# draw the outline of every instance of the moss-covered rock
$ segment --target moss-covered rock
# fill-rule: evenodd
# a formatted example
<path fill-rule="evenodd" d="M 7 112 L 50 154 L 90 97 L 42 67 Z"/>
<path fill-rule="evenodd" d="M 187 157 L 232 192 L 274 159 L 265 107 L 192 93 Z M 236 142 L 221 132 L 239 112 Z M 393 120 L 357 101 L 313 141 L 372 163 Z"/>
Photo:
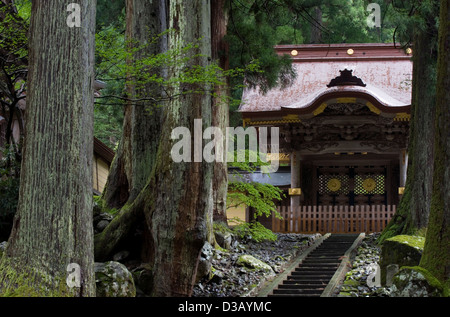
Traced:
<path fill-rule="evenodd" d="M 271 266 L 260 260 L 250 255 L 241 255 L 236 262 L 237 264 L 247 268 L 252 269 L 264 271 L 268 273 L 274 273 L 273 268 L 272 270 Z"/>
<path fill-rule="evenodd" d="M 103 263 L 95 263 L 96 289 L 97 287 L 97 297 L 136 297 L 136 290 L 132 274 L 128 270 L 123 264 L 113 261 Z"/>
<path fill-rule="evenodd" d="M 384 241 L 381 251 L 381 259 L 380 263 L 381 273 L 381 281 L 382 285 L 386 285 L 386 274 L 388 265 L 397 264 L 399 267 L 408 266 L 415 266 L 419 265 L 423 250 L 425 241 L 425 237 L 404 235 L 399 235 Z"/>
<path fill-rule="evenodd" d="M 398 273 L 394 276 L 391 295 L 395 297 L 439 297 L 443 296 L 444 289 L 440 282 L 430 273 L 425 269 L 416 265 L 415 267 L 402 267 Z"/>

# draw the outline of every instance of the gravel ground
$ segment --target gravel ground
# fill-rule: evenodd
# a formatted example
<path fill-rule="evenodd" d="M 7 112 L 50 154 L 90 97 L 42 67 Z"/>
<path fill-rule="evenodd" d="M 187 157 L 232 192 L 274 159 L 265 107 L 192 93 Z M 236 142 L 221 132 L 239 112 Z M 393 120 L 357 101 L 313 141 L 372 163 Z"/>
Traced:
<path fill-rule="evenodd" d="M 228 250 L 212 249 L 212 264 L 214 276 L 200 281 L 194 288 L 193 297 L 229 297 L 244 296 L 259 286 L 261 282 L 283 271 L 292 259 L 308 248 L 321 235 L 287 234 L 277 234 L 278 238 L 275 242 L 266 242 L 258 243 L 250 241 L 235 241 L 232 248 Z M 384 297 L 389 296 L 391 291 L 389 288 L 373 286 L 369 288 L 367 279 L 373 280 L 380 258 L 381 248 L 375 243 L 380 234 L 375 233 L 367 235 L 359 247 L 352 261 L 352 268 L 346 275 L 345 279 L 337 289 L 334 296 L 341 297 Z M 250 255 L 266 263 L 272 268 L 273 273 L 260 269 L 249 268 L 238 264 L 239 257 L 245 254 Z"/>
<path fill-rule="evenodd" d="M 357 252 L 352 262 L 352 268 L 346 275 L 346 277 L 343 282 L 339 287 L 337 297 L 384 297 L 389 296 L 391 291 L 389 288 L 374 286 L 370 287 L 369 285 L 375 284 L 375 276 L 378 269 L 377 266 L 380 260 L 381 248 L 375 243 L 380 234 L 378 233 L 373 233 L 366 236 L 357 250 Z M 369 279 L 372 283 L 368 283 Z"/>
<path fill-rule="evenodd" d="M 259 243 L 248 241 L 234 241 L 230 250 L 212 249 L 212 264 L 214 276 L 202 279 L 194 288 L 193 297 L 229 297 L 244 296 L 249 293 L 269 277 L 282 272 L 285 266 L 295 257 L 310 246 L 321 234 L 308 235 L 302 234 L 276 234 L 278 237 L 277 241 L 273 242 L 268 241 Z M 271 267 L 272 271 L 248 267 L 240 265 L 238 260 L 241 255 L 250 255 L 257 259 L 262 261 Z"/>

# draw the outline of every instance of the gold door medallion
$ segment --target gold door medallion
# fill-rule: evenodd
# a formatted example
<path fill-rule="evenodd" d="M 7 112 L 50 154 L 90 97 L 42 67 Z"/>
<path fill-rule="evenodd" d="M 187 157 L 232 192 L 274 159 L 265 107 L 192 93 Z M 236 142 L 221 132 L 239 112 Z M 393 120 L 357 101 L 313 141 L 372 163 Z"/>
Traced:
<path fill-rule="evenodd" d="M 334 192 L 338 191 L 341 187 L 341 182 L 340 180 L 336 178 L 333 178 L 328 181 L 327 186 L 330 191 Z"/>
<path fill-rule="evenodd" d="M 364 180 L 362 184 L 363 188 L 368 192 L 375 190 L 376 185 L 376 181 L 372 178 L 368 178 Z"/>

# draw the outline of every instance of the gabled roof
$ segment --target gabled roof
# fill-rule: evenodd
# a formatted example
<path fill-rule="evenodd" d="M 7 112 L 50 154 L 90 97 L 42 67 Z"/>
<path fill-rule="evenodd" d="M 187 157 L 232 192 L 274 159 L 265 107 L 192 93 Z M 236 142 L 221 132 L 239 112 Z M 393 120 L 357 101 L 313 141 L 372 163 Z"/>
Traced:
<path fill-rule="evenodd" d="M 278 54 L 290 54 L 293 61 L 293 66 L 296 71 L 297 76 L 292 86 L 284 89 L 273 89 L 264 94 L 257 89 L 245 89 L 239 111 L 249 116 L 253 113 L 285 111 L 299 113 L 311 113 L 328 100 L 339 98 L 352 97 L 359 99 L 364 104 L 369 103 L 377 108 L 381 112 L 409 112 L 411 101 L 411 91 L 412 69 L 411 52 L 406 52 L 392 44 L 332 44 L 328 45 L 284 45 L 275 47 Z M 347 70 L 352 71 L 351 75 L 364 84 L 356 84 L 356 80 L 347 83 L 343 81 L 337 85 L 330 85 L 333 79 L 337 79 L 342 71 Z"/>
<path fill-rule="evenodd" d="M 102 158 L 109 164 L 111 164 L 113 159 L 115 155 L 115 152 L 110 148 L 94 136 L 94 153 L 101 157 Z"/>

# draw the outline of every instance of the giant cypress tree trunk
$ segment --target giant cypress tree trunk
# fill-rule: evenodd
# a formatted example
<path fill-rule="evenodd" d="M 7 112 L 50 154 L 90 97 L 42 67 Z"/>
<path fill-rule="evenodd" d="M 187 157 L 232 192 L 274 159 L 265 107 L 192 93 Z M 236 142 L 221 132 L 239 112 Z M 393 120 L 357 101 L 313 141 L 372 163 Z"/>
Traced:
<path fill-rule="evenodd" d="M 434 16 L 427 15 L 426 20 L 427 29 L 416 28 L 414 34 L 413 76 L 412 89 L 412 103 L 410 133 L 408 148 L 409 162 L 405 192 L 400 203 L 396 214 L 385 229 L 381 237 L 381 241 L 393 236 L 401 234 L 413 234 L 419 229 L 427 226 L 432 193 L 433 173 L 433 152 L 434 120 L 436 93 L 436 79 L 435 75 L 437 54 L 435 43 L 437 31 L 435 27 Z M 439 6 L 435 5 L 435 10 Z"/>
<path fill-rule="evenodd" d="M 433 147 L 434 125 L 434 118 L 436 99 L 436 81 L 435 72 L 436 68 L 437 52 L 435 43 L 437 30 L 434 28 L 434 17 L 427 21 L 429 27 L 425 30 L 417 31 L 414 44 L 414 55 L 413 60 L 414 64 L 413 77 L 413 113 L 412 117 L 413 123 L 412 131 L 413 134 L 411 148 L 412 154 L 410 158 L 412 162 L 411 168 L 413 173 L 408 175 L 412 178 L 412 186 L 410 206 L 411 229 L 419 229 L 427 226 L 431 200 L 433 177 Z M 435 36 L 430 36 L 430 34 L 435 34 Z"/>
<path fill-rule="evenodd" d="M 437 84 L 437 95 L 435 129 L 435 147 L 433 196 L 432 197 L 429 223 L 427 231 L 426 241 L 420 265 L 429 270 L 436 277 L 444 283 L 450 291 L 450 181 L 450 95 L 448 89 L 450 85 L 450 0 L 442 0 L 441 5 L 439 38 L 438 77 Z"/>
<path fill-rule="evenodd" d="M 21 176 L 20 193 L 18 208 L 8 245 L 0 266 L 0 294 L 24 296 L 95 296 L 95 281 L 93 267 L 92 188 L 93 116 L 93 74 L 96 0 L 74 0 L 81 8 L 81 27 L 69 28 L 67 24 L 67 3 L 63 1 L 32 1 L 29 86 L 27 102 L 26 137 Z M 81 287 L 69 288 L 66 283 L 67 268 L 70 263 L 77 263 L 81 269 Z"/>
<path fill-rule="evenodd" d="M 171 148 L 177 141 L 171 138 L 172 130 L 178 127 L 186 127 L 192 132 L 191 139 L 194 145 L 194 119 L 203 119 L 203 129 L 211 125 L 211 94 L 183 93 L 193 90 L 208 90 L 209 87 L 189 84 L 175 86 L 169 93 L 173 97 L 162 107 L 160 133 L 157 140 L 149 137 L 146 142 L 157 142 L 157 149 L 149 153 L 153 156 L 150 172 L 148 166 L 134 169 L 130 176 L 134 177 L 133 173 L 149 173 L 146 182 L 135 199 L 130 199 L 122 208 L 119 214 L 103 232 L 96 237 L 96 256 L 99 260 L 109 258 L 120 244 L 129 236 L 134 225 L 145 218 L 145 238 L 142 248 L 141 259 L 152 267 L 153 279 L 148 288 L 152 289 L 152 296 L 186 296 L 191 294 L 196 275 L 201 248 L 211 235 L 212 225 L 212 164 L 204 162 L 187 162 L 175 163 L 171 156 Z M 175 0 L 170 2 L 169 12 L 170 28 L 175 30 L 169 34 L 169 49 L 180 49 L 202 38 L 199 46 L 188 51 L 189 59 L 178 56 L 179 60 L 168 71 L 168 76 L 178 79 L 184 69 L 198 65 L 206 66 L 211 55 L 210 32 L 210 6 L 208 0 L 195 0 L 189 1 Z M 136 121 L 130 120 L 130 129 L 136 129 Z M 132 151 L 128 160 L 134 160 L 136 153 Z M 158 2 L 163 6 L 165 1 Z"/>
<path fill-rule="evenodd" d="M 175 141 L 171 139 L 171 131 L 178 127 L 187 127 L 191 131 L 192 145 L 194 134 L 194 119 L 203 119 L 203 128 L 211 125 L 211 99 L 209 94 L 187 94 L 171 101 L 163 108 L 164 129 L 162 133 L 155 172 L 149 187 L 157 192 L 152 198 L 153 204 L 147 205 L 146 216 L 147 222 L 152 231 L 155 250 L 153 270 L 154 274 L 154 296 L 185 296 L 191 294 L 195 279 L 201 249 L 207 238 L 211 227 L 212 203 L 212 164 L 204 162 L 189 162 L 176 163 L 172 160 L 170 151 Z M 178 77 L 183 68 L 197 65 L 206 66 L 211 55 L 210 32 L 210 5 L 208 0 L 195 0 L 189 1 L 175 0 L 170 2 L 170 27 L 176 31 L 169 36 L 169 48 L 180 48 L 198 39 L 202 38 L 198 48 L 188 53 L 192 58 L 187 62 L 181 61 L 169 71 L 169 76 Z M 188 85 L 175 87 L 172 94 L 176 95 L 184 90 L 199 89 L 208 89 L 208 87 L 191 87 Z"/>

